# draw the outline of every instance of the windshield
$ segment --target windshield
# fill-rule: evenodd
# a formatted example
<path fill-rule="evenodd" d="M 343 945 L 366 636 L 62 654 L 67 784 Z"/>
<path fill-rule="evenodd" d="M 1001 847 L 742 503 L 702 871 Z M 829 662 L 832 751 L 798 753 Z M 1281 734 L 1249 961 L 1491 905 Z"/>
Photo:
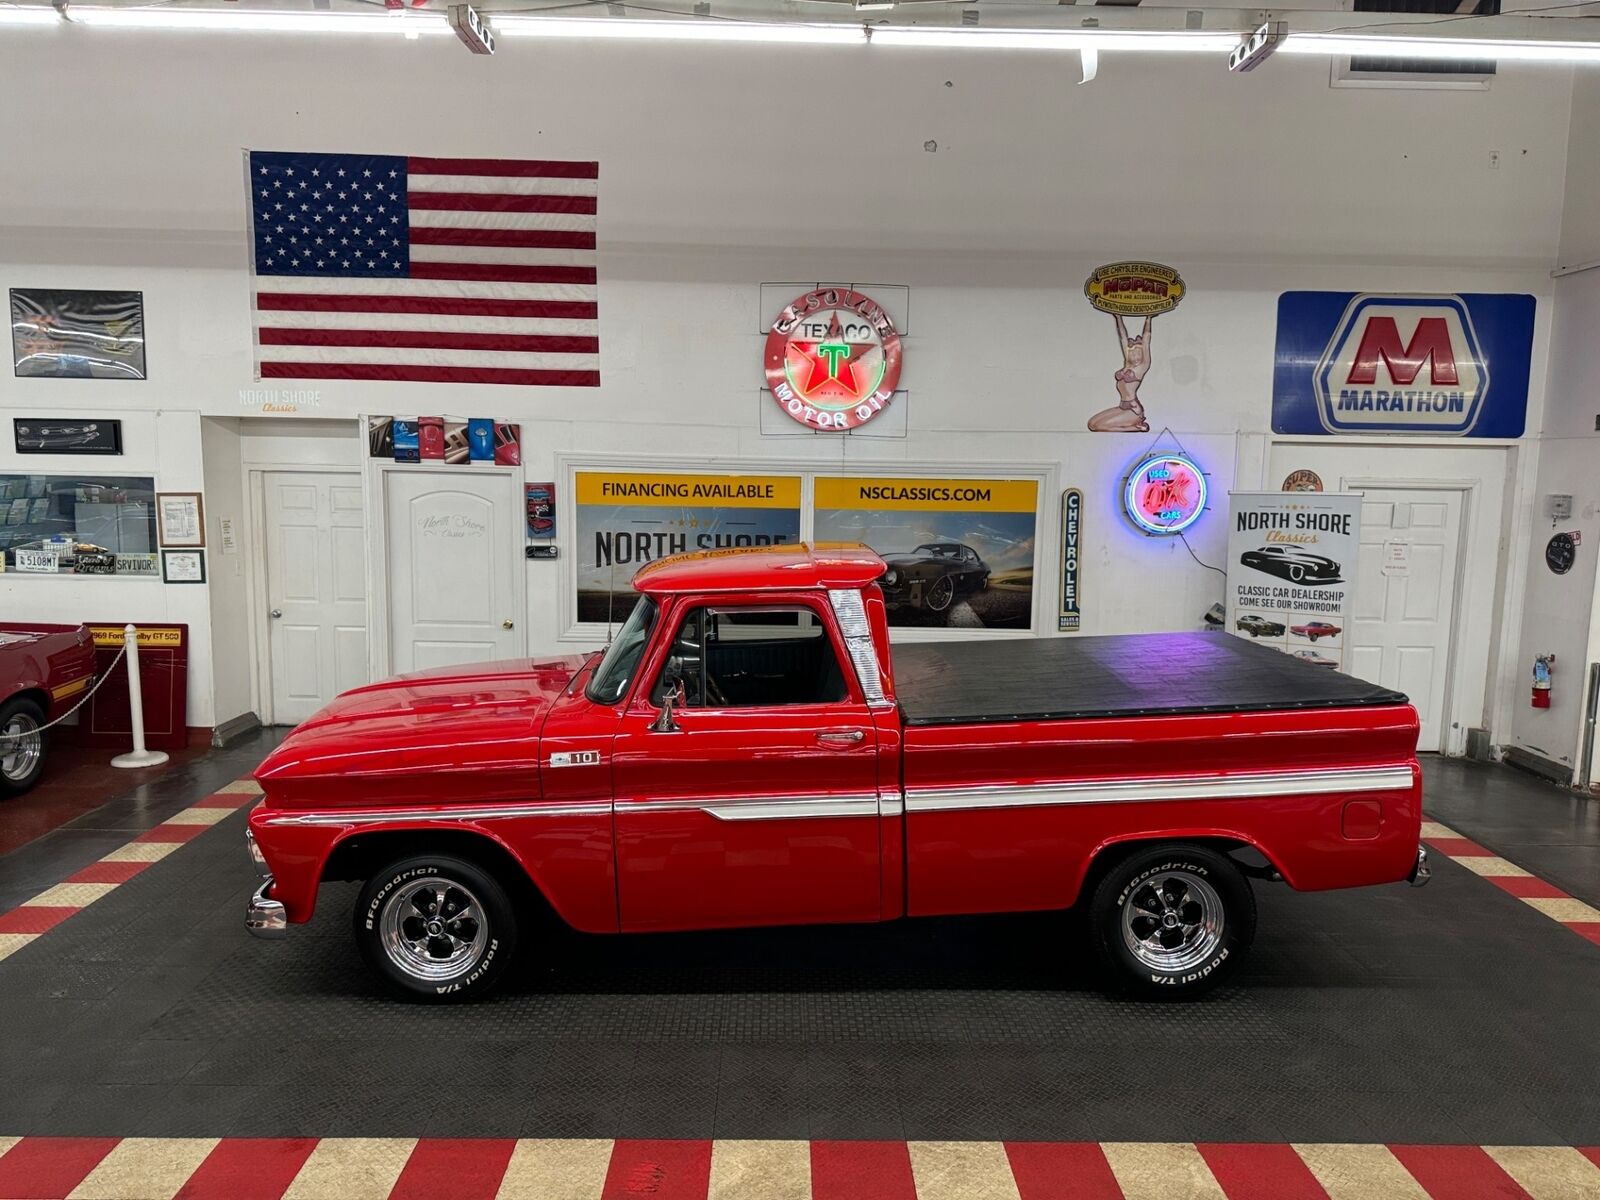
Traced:
<path fill-rule="evenodd" d="M 585 691 L 587 698 L 597 704 L 613 704 L 622 699 L 634 677 L 657 616 L 657 604 L 650 598 L 642 595 L 603 657 Z"/>

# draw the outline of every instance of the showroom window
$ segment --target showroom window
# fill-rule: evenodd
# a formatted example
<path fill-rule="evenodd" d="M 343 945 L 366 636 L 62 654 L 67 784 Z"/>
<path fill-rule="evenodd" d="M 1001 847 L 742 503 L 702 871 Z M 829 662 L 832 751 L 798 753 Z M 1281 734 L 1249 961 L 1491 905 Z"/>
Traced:
<path fill-rule="evenodd" d="M 88 475 L 0 474 L 0 553 L 7 573 L 159 577 L 154 478 Z"/>
<path fill-rule="evenodd" d="M 677 687 L 682 707 L 732 708 L 844 702 L 849 692 L 835 648 L 819 615 L 807 608 L 786 606 L 755 609 L 695 607 L 682 620 L 651 698 L 659 704 L 668 687 Z"/>

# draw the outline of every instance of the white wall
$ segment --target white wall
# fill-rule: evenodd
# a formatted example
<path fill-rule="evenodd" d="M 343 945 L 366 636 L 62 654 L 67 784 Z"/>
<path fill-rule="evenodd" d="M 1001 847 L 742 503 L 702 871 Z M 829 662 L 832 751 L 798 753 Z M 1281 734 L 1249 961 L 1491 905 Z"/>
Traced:
<path fill-rule="evenodd" d="M 1207 461 L 1224 493 L 1234 482 L 1237 435 L 1267 436 L 1277 293 L 1294 288 L 1527 291 L 1541 298 L 1531 422 L 1537 421 L 1563 190 L 1570 75 L 1507 64 L 1488 93 L 1329 90 L 1326 63 L 1281 58 L 1241 78 L 1212 61 L 1107 55 L 1094 85 L 1074 85 L 1075 64 L 1048 53 L 989 55 L 806 48 L 506 43 L 488 62 L 440 40 L 402 43 L 24 29 L 0 44 L 0 74 L 18 93 L 56 95 L 60 119 L 0 126 L 0 161 L 27 163 L 0 197 L 0 285 L 139 287 L 145 290 L 152 380 L 141 384 L 0 379 L 0 403 L 145 409 L 164 402 L 277 427 L 297 418 L 263 414 L 252 378 L 240 147 L 600 159 L 602 388 L 585 391 L 318 382 L 302 416 L 483 412 L 523 422 L 527 479 L 555 478 L 558 454 L 757 459 L 811 468 L 903 463 L 984 472 L 1011 462 L 1059 462 L 1059 482 L 1086 490 L 1085 632 L 1192 627 L 1221 586 L 1177 544 L 1140 538 L 1111 515 L 1115 480 L 1164 424 Z M 762 437 L 758 423 L 760 282 L 822 279 L 910 285 L 908 437 Z M 1111 373 L 1121 365 L 1109 318 L 1087 307 L 1081 281 L 1098 264 L 1136 255 L 1177 266 L 1191 289 L 1180 310 L 1156 321 L 1155 364 L 1142 390 L 1152 435 L 1089 435 L 1083 421 L 1113 400 Z M 530 647 L 562 649 L 555 597 L 571 569 L 566 560 L 528 563 Z M 1207 521 L 1190 538 L 1201 559 L 1221 564 L 1222 522 Z M 94 127 L 112 110 L 124 135 L 84 143 L 58 131 Z M 1053 570 L 1057 497 L 1045 498 L 1042 580 Z M 560 495 L 563 542 L 571 536 L 570 494 Z"/>

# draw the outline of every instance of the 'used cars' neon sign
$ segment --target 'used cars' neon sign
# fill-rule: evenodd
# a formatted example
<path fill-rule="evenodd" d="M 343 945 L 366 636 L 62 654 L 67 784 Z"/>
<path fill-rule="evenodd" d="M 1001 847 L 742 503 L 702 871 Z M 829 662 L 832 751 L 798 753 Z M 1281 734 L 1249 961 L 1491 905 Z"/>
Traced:
<path fill-rule="evenodd" d="M 1182 454 L 1154 454 L 1143 459 L 1128 473 L 1123 490 L 1123 508 L 1138 529 L 1150 535 L 1169 535 L 1181 533 L 1198 519 L 1206 507 L 1208 491 L 1205 474 L 1193 460 Z"/>

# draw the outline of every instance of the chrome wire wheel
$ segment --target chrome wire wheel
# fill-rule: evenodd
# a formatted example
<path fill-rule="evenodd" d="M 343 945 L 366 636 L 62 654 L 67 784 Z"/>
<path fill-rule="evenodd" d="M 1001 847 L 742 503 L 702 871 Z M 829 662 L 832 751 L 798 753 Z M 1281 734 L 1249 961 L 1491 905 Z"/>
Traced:
<path fill-rule="evenodd" d="M 1122 908 L 1122 936 L 1127 949 L 1141 963 L 1160 972 L 1179 972 L 1204 964 L 1214 955 L 1222 940 L 1225 920 L 1222 900 L 1215 889 L 1201 876 L 1180 870 L 1158 872 L 1137 885 Z"/>
<path fill-rule="evenodd" d="M 20 784 L 29 780 L 37 769 L 43 752 L 43 736 L 38 722 L 28 713 L 18 712 L 12 714 L 0 731 L 6 738 L 0 742 L 0 773 L 10 782 Z"/>
<path fill-rule="evenodd" d="M 388 899 L 381 918 L 381 943 L 388 958 L 399 970 L 416 979 L 434 982 L 450 980 L 470 970 L 481 958 L 488 941 L 488 926 L 480 900 L 459 882 L 440 876 L 429 876 L 409 881 Z"/>

